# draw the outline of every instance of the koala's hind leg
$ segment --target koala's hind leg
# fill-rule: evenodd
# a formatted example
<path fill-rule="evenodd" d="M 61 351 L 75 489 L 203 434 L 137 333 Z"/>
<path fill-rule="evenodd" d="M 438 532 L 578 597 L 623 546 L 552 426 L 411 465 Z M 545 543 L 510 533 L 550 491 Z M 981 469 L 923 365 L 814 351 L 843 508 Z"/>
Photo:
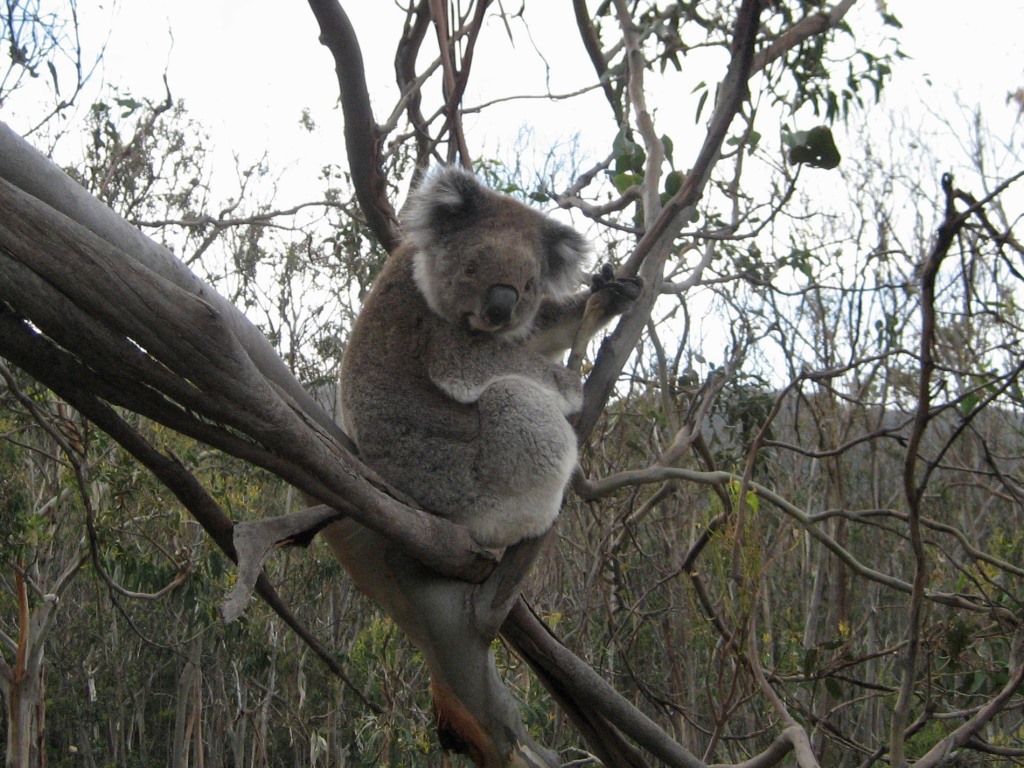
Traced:
<path fill-rule="evenodd" d="M 478 541 L 489 546 L 507 546 L 523 539 L 539 536 L 550 528 L 558 515 L 564 491 L 578 462 L 576 436 L 563 414 L 564 402 L 562 396 L 528 379 L 510 375 L 491 382 L 478 401 L 482 446 L 472 469 L 481 490 L 480 504 L 468 523 Z"/>

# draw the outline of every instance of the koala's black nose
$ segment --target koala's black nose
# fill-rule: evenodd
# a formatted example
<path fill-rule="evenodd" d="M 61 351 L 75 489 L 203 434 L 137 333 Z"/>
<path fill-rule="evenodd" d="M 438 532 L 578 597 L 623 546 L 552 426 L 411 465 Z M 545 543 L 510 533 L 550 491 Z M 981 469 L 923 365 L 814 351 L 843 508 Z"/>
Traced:
<path fill-rule="evenodd" d="M 509 321 L 515 308 L 519 295 L 516 289 L 510 286 L 498 284 L 490 286 L 487 292 L 483 309 L 483 314 L 488 321 L 496 325 L 500 325 Z"/>

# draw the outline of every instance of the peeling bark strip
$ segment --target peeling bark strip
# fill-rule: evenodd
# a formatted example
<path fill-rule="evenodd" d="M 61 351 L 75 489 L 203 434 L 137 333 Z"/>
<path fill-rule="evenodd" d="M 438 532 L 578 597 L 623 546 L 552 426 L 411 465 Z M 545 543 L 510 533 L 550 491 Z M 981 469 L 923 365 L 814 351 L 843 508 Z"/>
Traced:
<path fill-rule="evenodd" d="M 222 604 L 221 612 L 224 623 L 229 623 L 240 617 L 244 610 L 265 563 L 276 548 L 297 544 L 307 546 L 315 535 L 325 526 L 339 518 L 338 512 L 329 507 L 320 505 L 292 514 L 264 520 L 241 522 L 234 526 L 233 545 L 237 551 L 238 573 L 236 585 Z"/>

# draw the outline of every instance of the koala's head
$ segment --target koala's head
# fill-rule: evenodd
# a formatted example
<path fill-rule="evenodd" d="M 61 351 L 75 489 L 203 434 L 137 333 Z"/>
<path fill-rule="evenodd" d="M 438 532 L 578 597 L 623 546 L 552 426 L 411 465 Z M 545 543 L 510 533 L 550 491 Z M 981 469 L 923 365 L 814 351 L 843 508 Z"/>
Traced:
<path fill-rule="evenodd" d="M 414 273 L 416 283 L 432 311 L 448 321 L 476 331 L 517 338 L 529 333 L 542 298 L 565 296 L 580 288 L 581 270 L 588 257 L 589 245 L 578 232 L 511 198 L 484 187 L 473 175 L 452 166 L 434 171 L 410 197 L 404 218 L 407 238 L 415 246 Z"/>

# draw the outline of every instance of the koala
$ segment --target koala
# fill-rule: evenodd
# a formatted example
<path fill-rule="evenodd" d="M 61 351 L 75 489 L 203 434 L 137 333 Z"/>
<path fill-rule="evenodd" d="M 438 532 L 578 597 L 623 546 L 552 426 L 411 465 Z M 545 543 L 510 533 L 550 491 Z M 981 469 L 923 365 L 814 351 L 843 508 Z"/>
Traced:
<path fill-rule="evenodd" d="M 553 358 L 574 343 L 588 306 L 607 318 L 623 310 L 639 291 L 639 282 L 615 281 L 608 272 L 596 278 L 592 292 L 579 291 L 590 247 L 577 231 L 481 184 L 473 175 L 452 166 L 433 171 L 410 197 L 403 217 L 405 239 L 384 265 L 366 299 L 348 341 L 340 377 L 343 424 L 367 464 L 429 511 L 468 527 L 475 541 L 497 549 L 544 533 L 553 525 L 577 462 L 577 441 L 569 419 L 583 404 L 580 377 Z"/>

